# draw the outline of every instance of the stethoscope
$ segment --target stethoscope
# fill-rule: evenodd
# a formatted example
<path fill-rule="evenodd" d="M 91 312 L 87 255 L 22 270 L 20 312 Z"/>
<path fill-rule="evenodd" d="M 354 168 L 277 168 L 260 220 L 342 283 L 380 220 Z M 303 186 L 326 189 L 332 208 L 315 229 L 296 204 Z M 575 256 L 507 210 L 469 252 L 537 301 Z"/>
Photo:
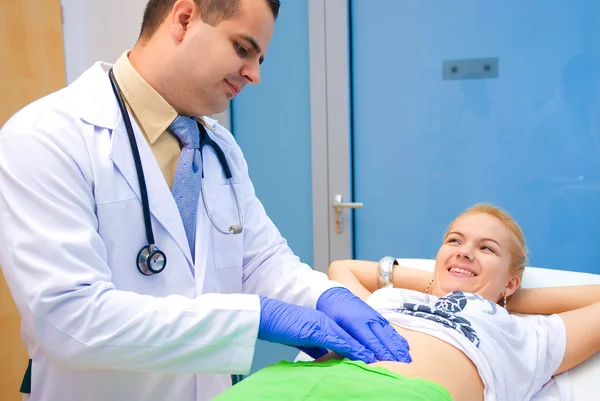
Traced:
<path fill-rule="evenodd" d="M 142 247 L 137 256 L 136 262 L 138 270 L 143 274 L 149 276 L 163 271 L 167 263 L 166 255 L 156 246 L 152 228 L 147 190 L 140 156 L 128 111 L 125 106 L 124 100 L 111 68 L 109 72 L 109 78 L 121 112 L 125 125 L 133 155 L 139 184 L 145 225 L 146 234 L 148 245 Z M 243 220 L 235 189 L 231 182 L 232 175 L 223 151 L 215 141 L 210 138 L 203 125 L 198 123 L 200 134 L 200 141 L 199 150 L 201 155 L 204 144 L 213 148 L 224 172 L 226 178 L 233 193 L 238 215 L 239 224 L 229 226 L 228 231 L 221 230 L 214 222 L 206 204 L 203 184 L 204 172 L 201 165 L 202 176 L 201 183 L 201 196 L 206 213 L 211 223 L 216 230 L 224 235 L 239 234 L 243 231 Z"/>

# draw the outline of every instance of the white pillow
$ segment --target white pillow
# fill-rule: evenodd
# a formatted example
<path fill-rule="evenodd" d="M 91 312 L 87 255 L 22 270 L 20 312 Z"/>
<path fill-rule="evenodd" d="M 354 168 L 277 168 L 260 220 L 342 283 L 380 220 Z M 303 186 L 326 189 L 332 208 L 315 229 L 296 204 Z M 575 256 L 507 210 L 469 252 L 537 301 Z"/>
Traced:
<path fill-rule="evenodd" d="M 522 283 L 522 288 L 528 288 L 562 286 L 594 284 L 600 284 L 600 275 L 585 273 L 534 267 L 527 267 L 524 273 Z M 596 355 L 568 372 L 571 382 L 573 396 L 572 401 L 588 401 L 593 399 L 597 399 L 598 385 L 598 381 L 600 377 L 600 353 Z M 398 263 L 402 266 L 421 269 L 427 271 L 433 271 L 435 260 L 429 259 L 397 259 Z"/>

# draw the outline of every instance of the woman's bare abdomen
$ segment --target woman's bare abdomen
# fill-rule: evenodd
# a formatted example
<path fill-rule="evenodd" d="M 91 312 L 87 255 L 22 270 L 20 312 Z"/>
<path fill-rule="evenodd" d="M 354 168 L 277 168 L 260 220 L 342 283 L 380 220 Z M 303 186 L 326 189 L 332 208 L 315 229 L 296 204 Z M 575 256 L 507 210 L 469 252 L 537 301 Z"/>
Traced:
<path fill-rule="evenodd" d="M 476 367 L 473 363 L 462 351 L 439 339 L 430 335 L 393 325 L 396 330 L 407 340 L 410 346 L 411 363 L 387 362 L 379 362 L 375 364 L 402 375 L 410 377 L 418 377 L 436 382 L 448 390 L 455 401 L 483 401 L 483 395 L 484 387 Z"/>

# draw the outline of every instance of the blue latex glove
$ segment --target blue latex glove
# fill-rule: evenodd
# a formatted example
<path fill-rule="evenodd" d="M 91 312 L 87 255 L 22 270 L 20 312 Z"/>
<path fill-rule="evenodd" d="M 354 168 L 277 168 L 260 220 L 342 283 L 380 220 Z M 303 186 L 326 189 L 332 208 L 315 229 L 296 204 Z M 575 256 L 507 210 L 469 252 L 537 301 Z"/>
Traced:
<path fill-rule="evenodd" d="M 266 341 L 288 345 L 296 347 L 306 352 L 313 357 L 320 357 L 330 350 L 343 357 L 355 360 L 361 360 L 367 363 L 371 363 L 376 361 L 375 355 L 360 344 L 322 312 L 309 308 L 292 304 L 269 298 L 260 297 L 261 309 L 258 338 Z"/>
<path fill-rule="evenodd" d="M 338 325 L 369 350 L 373 352 L 378 360 L 385 361 L 411 362 L 408 342 L 394 330 L 386 319 L 359 298 L 343 287 L 335 287 L 323 292 L 317 303 L 317 310 L 321 311 L 334 320 Z"/>

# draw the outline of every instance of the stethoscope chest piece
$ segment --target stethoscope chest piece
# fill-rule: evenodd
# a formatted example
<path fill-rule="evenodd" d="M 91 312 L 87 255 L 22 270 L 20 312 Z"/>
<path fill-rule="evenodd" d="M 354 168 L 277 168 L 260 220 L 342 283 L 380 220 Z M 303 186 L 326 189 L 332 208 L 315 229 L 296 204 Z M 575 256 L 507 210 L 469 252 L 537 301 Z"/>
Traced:
<path fill-rule="evenodd" d="M 166 266 L 167 259 L 165 254 L 154 245 L 149 245 L 142 248 L 138 254 L 137 261 L 137 266 L 139 271 L 144 275 L 148 276 L 162 272 Z"/>

